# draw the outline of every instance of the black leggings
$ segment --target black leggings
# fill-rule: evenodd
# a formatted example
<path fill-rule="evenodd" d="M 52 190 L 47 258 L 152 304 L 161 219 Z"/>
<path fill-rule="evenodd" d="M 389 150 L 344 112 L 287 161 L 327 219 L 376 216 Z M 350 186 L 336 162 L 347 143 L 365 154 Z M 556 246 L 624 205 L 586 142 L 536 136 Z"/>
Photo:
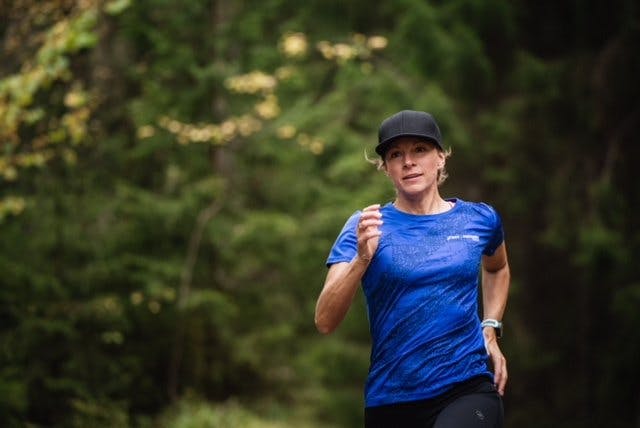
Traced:
<path fill-rule="evenodd" d="M 456 386 L 439 397 L 431 399 L 373 407 L 365 408 L 365 428 L 502 428 L 504 418 L 502 401 L 494 386 L 487 377 L 472 379 Z"/>

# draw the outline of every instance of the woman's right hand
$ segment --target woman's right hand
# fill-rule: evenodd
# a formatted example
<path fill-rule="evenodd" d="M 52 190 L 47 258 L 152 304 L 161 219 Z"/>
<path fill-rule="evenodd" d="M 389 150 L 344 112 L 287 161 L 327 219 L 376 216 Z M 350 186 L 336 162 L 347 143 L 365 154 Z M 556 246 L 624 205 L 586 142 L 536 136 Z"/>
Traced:
<path fill-rule="evenodd" d="M 358 223 L 357 228 L 358 258 L 368 263 L 372 258 L 376 251 L 379 243 L 379 238 L 381 234 L 379 227 L 382 223 L 382 216 L 380 210 L 380 204 L 375 204 L 364 208 Z"/>

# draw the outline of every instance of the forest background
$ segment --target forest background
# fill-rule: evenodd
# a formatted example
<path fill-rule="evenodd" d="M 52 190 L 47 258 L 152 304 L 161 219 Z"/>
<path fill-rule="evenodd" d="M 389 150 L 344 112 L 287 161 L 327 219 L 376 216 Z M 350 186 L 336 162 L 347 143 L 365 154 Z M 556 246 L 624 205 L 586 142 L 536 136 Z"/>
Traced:
<path fill-rule="evenodd" d="M 510 380 L 505 398 L 507 427 L 640 427 L 640 272 L 636 258 L 640 249 L 639 204 L 640 42 L 639 7 L 636 1 L 476 0 L 425 1 L 251 0 L 5 0 L 0 2 L 0 417 L 3 427 L 361 427 L 362 389 L 368 363 L 369 337 L 362 295 L 334 336 L 319 336 L 313 325 L 314 303 L 324 280 L 326 254 L 347 217 L 362 206 L 393 199 L 392 186 L 364 157 L 373 153 L 378 125 L 385 116 L 405 108 L 431 111 L 439 120 L 446 145 L 453 149 L 443 195 L 491 203 L 503 216 L 513 276 L 502 347 L 509 361 Z"/>

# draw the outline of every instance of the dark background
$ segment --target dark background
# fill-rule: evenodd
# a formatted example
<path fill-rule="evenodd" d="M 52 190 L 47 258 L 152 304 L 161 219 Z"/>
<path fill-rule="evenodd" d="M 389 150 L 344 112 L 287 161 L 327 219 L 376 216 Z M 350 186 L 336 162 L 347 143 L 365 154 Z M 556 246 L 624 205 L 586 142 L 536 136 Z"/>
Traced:
<path fill-rule="evenodd" d="M 393 199 L 392 185 L 364 159 L 364 150 L 373 155 L 378 124 L 385 116 L 405 108 L 430 111 L 439 119 L 445 142 L 453 151 L 442 195 L 491 203 L 503 216 L 513 277 L 502 346 L 508 359 L 510 379 L 505 399 L 507 427 L 640 427 L 640 270 L 636 259 L 640 247 L 637 125 L 640 121 L 640 35 L 638 3 L 631 1 L 422 1 L 244 0 L 227 1 L 177 0 L 52 1 L 0 1 L 0 420 L 4 426 L 121 426 L 356 427 L 362 424 L 362 389 L 368 362 L 369 336 L 361 295 L 337 333 L 323 338 L 313 328 L 314 303 L 324 280 L 326 254 L 345 220 L 356 208 Z"/>

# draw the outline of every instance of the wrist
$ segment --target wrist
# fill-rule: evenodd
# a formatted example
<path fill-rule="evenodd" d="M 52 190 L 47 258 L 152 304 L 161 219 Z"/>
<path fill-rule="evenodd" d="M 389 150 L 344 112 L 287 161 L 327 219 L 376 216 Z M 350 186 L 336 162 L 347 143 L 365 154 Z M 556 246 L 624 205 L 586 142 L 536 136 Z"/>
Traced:
<path fill-rule="evenodd" d="M 503 330 L 503 326 L 502 322 L 495 319 L 487 318 L 482 321 L 481 326 L 483 330 L 483 335 L 487 338 L 495 337 L 496 338 L 502 338 Z"/>
<path fill-rule="evenodd" d="M 482 332 L 485 343 L 490 343 L 488 342 L 496 341 L 497 343 L 497 336 L 495 330 L 491 327 L 483 327 Z"/>

